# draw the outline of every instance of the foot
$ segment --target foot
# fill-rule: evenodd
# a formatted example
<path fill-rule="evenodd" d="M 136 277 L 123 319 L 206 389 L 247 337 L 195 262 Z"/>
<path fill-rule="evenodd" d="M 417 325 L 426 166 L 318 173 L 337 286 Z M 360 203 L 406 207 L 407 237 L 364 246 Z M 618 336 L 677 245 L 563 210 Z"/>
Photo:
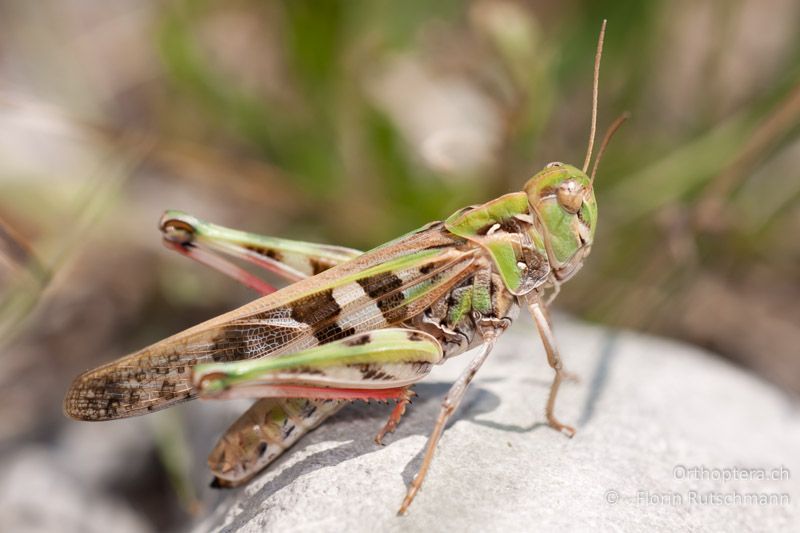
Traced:
<path fill-rule="evenodd" d="M 548 417 L 548 425 L 552 428 L 566 435 L 567 437 L 572 438 L 576 434 L 576 430 L 571 426 L 563 424 L 553 417 Z"/>

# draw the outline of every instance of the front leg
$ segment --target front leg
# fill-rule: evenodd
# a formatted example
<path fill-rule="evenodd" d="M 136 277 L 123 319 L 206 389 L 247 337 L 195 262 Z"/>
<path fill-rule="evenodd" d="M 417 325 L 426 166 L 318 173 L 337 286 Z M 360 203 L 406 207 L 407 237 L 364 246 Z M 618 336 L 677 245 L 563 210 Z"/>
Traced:
<path fill-rule="evenodd" d="M 554 369 L 555 375 L 550 390 L 546 408 L 546 416 L 549 426 L 565 434 L 571 438 L 577 431 L 572 427 L 561 423 L 556 417 L 554 413 L 555 402 L 561 382 L 565 379 L 569 379 L 570 375 L 564 371 L 562 362 L 550 324 L 539 296 L 534 292 L 526 297 L 529 309 L 534 320 L 546 351 L 549 365 Z"/>

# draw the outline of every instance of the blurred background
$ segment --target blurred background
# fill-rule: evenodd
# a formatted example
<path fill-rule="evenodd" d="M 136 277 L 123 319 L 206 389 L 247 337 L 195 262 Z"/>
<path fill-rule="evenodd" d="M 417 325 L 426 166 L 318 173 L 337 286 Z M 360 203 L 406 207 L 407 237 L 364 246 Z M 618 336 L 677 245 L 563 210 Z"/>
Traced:
<path fill-rule="evenodd" d="M 563 2 L 311 0 L 210 2 L 197 0 L 92 2 L 85 0 L 0 1 L 0 473 L 0 517 L 32 527 L 74 523 L 86 531 L 113 518 L 119 531 L 174 530 L 204 512 L 195 492 L 208 478 L 202 458 L 234 408 L 211 406 L 111 424 L 85 425 L 67 421 L 61 413 L 62 396 L 74 375 L 253 299 L 248 290 L 161 247 L 157 221 L 166 208 L 180 209 L 217 223 L 261 233 L 368 249 L 463 206 L 520 189 L 526 179 L 552 160 L 582 163 L 589 129 L 592 64 L 601 19 L 609 19 L 601 73 L 599 130 L 625 110 L 633 115 L 611 143 L 595 182 L 601 218 L 593 251 L 581 274 L 566 285 L 554 307 L 593 322 L 668 336 L 704 346 L 796 395 L 800 388 L 800 4 L 794 0 L 568 0 Z M 42 510 L 34 501 L 44 493 L 63 496 L 62 508 Z"/>

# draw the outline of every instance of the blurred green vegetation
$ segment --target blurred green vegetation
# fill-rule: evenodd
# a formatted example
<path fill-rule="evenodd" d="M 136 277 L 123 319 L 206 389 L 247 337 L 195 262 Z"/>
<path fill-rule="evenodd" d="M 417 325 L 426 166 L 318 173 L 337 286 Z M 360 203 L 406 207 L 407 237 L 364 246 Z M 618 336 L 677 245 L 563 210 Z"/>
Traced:
<path fill-rule="evenodd" d="M 596 182 L 601 219 L 593 252 L 581 274 L 566 286 L 555 306 L 597 322 L 658 332 L 709 346 L 795 391 L 800 390 L 800 362 L 797 358 L 800 272 L 800 170 L 800 9 L 792 0 L 774 0 L 767 10 L 756 0 L 684 2 L 587 0 L 563 2 L 306 0 L 213 2 L 202 0 L 176 0 L 169 2 L 126 2 L 99 10 L 87 3 L 2 4 L 0 74 L 6 81 L 0 105 L 6 136 L 0 138 L 0 215 L 48 271 L 41 279 L 55 279 L 39 312 L 47 316 L 48 297 L 58 300 L 67 285 L 89 309 L 108 284 L 126 321 L 104 332 L 107 350 L 126 350 L 248 296 L 225 289 L 227 282 L 159 251 L 154 225 L 161 210 L 178 207 L 217 222 L 256 231 L 368 249 L 466 205 L 516 190 L 549 160 L 581 163 L 587 142 L 594 49 L 602 18 L 610 20 L 601 72 L 600 131 L 624 110 L 633 115 L 610 145 Z M 131 273 L 125 280 L 92 276 L 94 266 L 124 263 Z M 10 288 L 23 266 L 7 260 L 0 281 Z M 100 350 L 89 355 L 66 355 L 73 365 L 109 358 Z M 31 310 L 41 291 L 24 303 L 11 323 Z M 7 290 L 5 310 L 18 297 L 20 291 Z M 121 184 L 96 186 L 97 179 Z"/>

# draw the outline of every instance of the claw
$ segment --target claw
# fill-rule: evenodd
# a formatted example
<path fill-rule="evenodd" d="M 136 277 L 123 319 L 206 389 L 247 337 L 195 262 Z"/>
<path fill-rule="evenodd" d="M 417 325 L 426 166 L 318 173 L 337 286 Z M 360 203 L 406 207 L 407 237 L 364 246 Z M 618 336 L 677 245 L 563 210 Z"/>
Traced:
<path fill-rule="evenodd" d="M 564 434 L 569 438 L 572 438 L 576 434 L 576 430 L 571 426 L 563 424 L 558 421 L 554 418 L 550 418 L 548 421 L 548 425 L 552 428 Z"/>

